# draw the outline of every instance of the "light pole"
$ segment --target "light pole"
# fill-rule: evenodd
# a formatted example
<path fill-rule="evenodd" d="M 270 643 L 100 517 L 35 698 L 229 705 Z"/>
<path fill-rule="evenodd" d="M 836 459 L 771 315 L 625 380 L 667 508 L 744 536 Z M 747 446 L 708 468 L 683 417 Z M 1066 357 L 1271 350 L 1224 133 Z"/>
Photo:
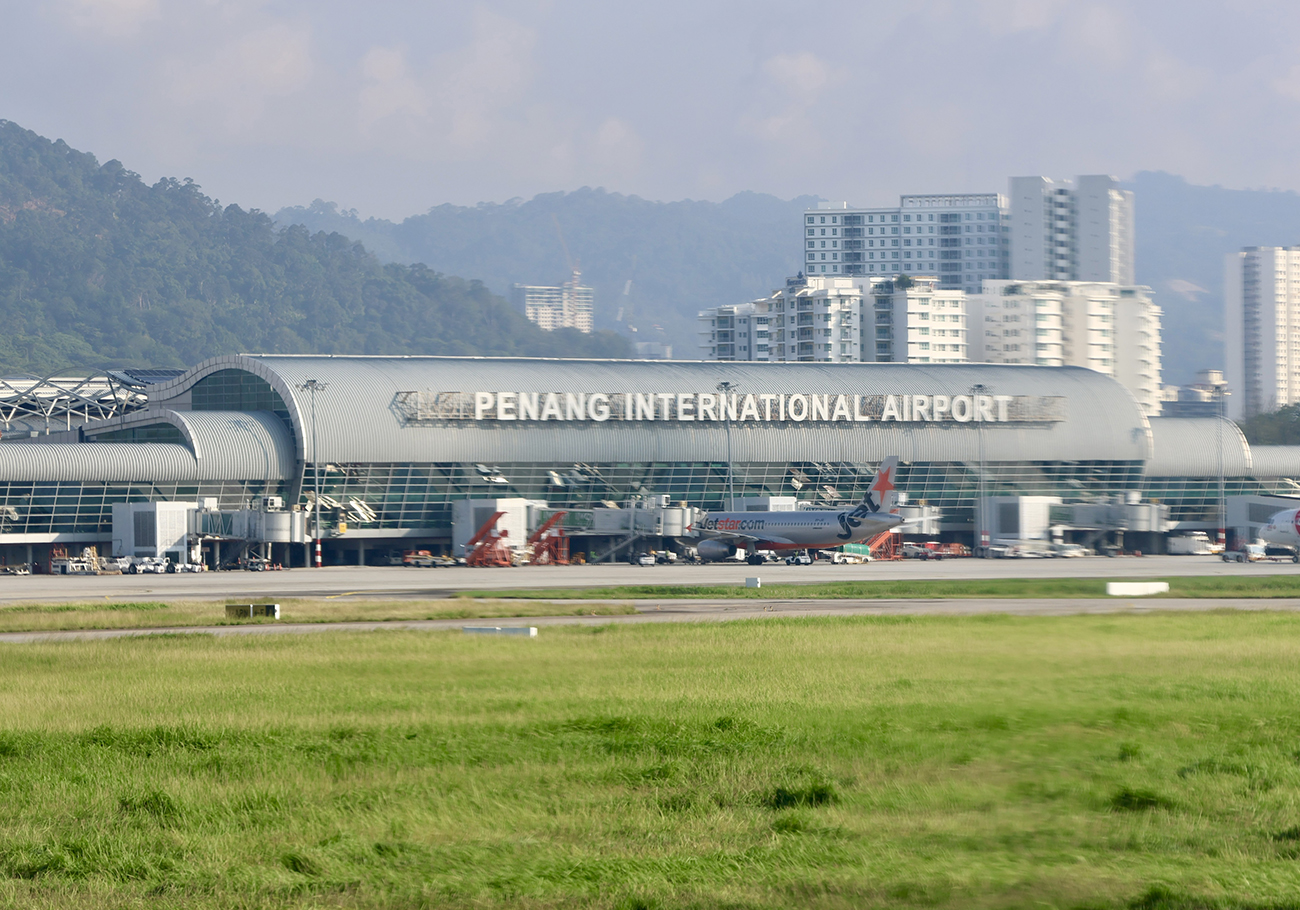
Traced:
<path fill-rule="evenodd" d="M 1223 442 L 1223 425 L 1225 418 L 1227 388 L 1220 387 L 1215 390 L 1217 408 L 1216 421 L 1218 449 L 1218 541 L 1226 547 L 1226 506 L 1225 473 Z"/>
<path fill-rule="evenodd" d="M 979 462 L 978 485 L 978 498 L 975 514 L 975 536 L 976 552 L 982 556 L 987 553 L 987 541 L 985 537 L 984 517 L 986 493 L 985 486 L 985 433 L 982 420 L 978 428 L 978 454 Z M 971 387 L 973 409 L 977 415 L 979 412 L 979 395 L 987 396 L 991 390 L 985 384 L 979 383 Z"/>
<path fill-rule="evenodd" d="M 735 394 L 739 387 L 739 383 L 725 380 L 717 383 L 716 390 L 721 393 L 724 400 L 719 405 L 723 413 L 726 436 L 727 454 L 727 475 L 729 499 L 729 511 L 735 511 L 734 483 L 729 412 L 725 405 L 725 398 L 728 393 Z"/>
<path fill-rule="evenodd" d="M 297 387 L 301 390 L 311 392 L 312 432 L 312 457 L 314 480 L 314 546 L 315 564 L 317 568 L 321 567 L 320 514 L 320 475 L 317 448 L 316 393 L 328 389 L 328 384 L 314 379 L 309 379 Z"/>

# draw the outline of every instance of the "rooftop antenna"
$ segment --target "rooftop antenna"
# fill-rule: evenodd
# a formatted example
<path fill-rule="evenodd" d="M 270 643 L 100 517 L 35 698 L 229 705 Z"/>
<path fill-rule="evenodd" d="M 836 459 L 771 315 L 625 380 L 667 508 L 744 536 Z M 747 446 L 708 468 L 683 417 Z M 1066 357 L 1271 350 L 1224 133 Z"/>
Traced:
<path fill-rule="evenodd" d="M 578 264 L 574 260 L 571 255 L 557 216 L 553 213 L 552 217 L 554 225 L 565 255 L 567 265 L 575 286 L 578 282 L 580 277 L 580 269 Z"/>
<path fill-rule="evenodd" d="M 633 318 L 634 310 L 631 293 L 637 260 L 636 254 L 634 254 L 630 274 L 626 282 L 621 296 L 620 307 L 615 322 L 626 322 L 629 329 L 636 331 L 631 324 Z"/>

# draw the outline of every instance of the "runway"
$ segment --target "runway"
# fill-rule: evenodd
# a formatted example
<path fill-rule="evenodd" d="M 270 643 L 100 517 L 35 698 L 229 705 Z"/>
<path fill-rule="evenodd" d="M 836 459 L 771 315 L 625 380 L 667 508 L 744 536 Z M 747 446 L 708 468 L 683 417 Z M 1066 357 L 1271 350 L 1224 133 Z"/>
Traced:
<path fill-rule="evenodd" d="M 1143 579 L 1185 576 L 1300 574 L 1300 566 L 1289 563 L 1249 564 L 1225 563 L 1214 557 L 1156 556 L 1140 557 L 1003 560 L 951 559 L 936 562 L 912 560 L 851 565 L 816 564 L 811 566 L 721 564 L 639 567 L 622 564 L 559 567 L 473 568 L 337 567 L 271 572 L 238 572 L 121 576 L 0 576 L 0 604 L 74 602 L 106 599 L 111 602 L 142 601 L 220 600 L 230 598 L 439 598 L 499 590 L 605 587 L 619 585 L 743 585 L 747 577 L 757 576 L 766 584 L 847 581 L 1024 578 L 1076 578 Z"/>
<path fill-rule="evenodd" d="M 785 600 L 755 601 L 648 600 L 634 601 L 639 613 L 619 616 L 565 616 L 338 623 L 274 623 L 238 625 L 0 633 L 0 644 L 119 639 L 158 635 L 211 635 L 217 637 L 328 633 L 369 633 L 385 631 L 458 631 L 467 626 L 538 627 L 626 625 L 630 624 L 878 616 L 964 616 L 990 614 L 1025 616 L 1170 612 L 1206 612 L 1223 610 L 1300 612 L 1300 599 L 1233 598 L 1229 599 L 1112 599 L 936 600 L 843 600 L 839 601 Z"/>

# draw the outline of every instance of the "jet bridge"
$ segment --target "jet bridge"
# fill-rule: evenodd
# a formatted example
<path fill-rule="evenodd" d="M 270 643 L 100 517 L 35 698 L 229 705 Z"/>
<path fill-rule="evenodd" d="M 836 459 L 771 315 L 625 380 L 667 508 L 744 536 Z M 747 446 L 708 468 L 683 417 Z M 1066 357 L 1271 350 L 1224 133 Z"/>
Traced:
<path fill-rule="evenodd" d="M 218 509 L 213 499 L 198 503 L 178 502 L 145 502 L 115 503 L 112 508 L 113 522 L 112 551 L 114 557 L 165 556 L 178 565 L 206 562 L 215 569 L 252 557 L 286 564 L 290 562 L 288 544 L 307 544 L 309 512 L 298 510 L 284 510 L 281 497 L 268 495 L 248 509 Z M 283 545 L 281 561 L 273 558 L 278 545 Z"/>

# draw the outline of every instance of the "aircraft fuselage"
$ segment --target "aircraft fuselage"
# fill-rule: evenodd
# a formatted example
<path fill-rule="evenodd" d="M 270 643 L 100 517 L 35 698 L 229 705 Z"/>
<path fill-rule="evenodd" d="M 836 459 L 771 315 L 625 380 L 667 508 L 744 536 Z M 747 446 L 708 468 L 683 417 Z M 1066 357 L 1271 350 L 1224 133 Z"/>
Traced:
<path fill-rule="evenodd" d="M 862 505 L 853 509 L 839 510 L 770 511 L 708 513 L 693 526 L 705 536 L 734 539 L 739 546 L 752 541 L 755 549 L 801 549 L 834 548 L 846 543 L 860 543 L 902 523 L 902 518 L 895 514 L 872 512 Z"/>
<path fill-rule="evenodd" d="M 1260 538 L 1266 542 L 1289 547 L 1300 547 L 1300 509 L 1292 509 L 1278 512 L 1273 515 L 1268 523 L 1259 533 Z"/>

